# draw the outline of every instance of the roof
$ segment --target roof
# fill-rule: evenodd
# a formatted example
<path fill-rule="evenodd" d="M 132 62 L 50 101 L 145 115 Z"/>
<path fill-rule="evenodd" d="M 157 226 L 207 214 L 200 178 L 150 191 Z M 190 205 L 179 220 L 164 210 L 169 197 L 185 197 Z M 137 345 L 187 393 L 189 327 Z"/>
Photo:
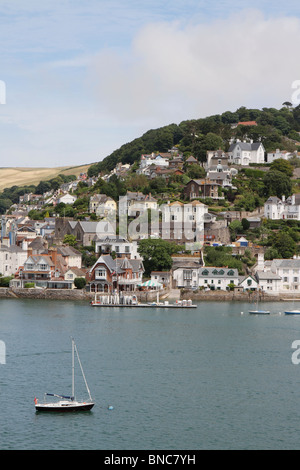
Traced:
<path fill-rule="evenodd" d="M 270 271 L 256 271 L 256 276 L 257 276 L 259 280 L 270 280 L 268 279 L 275 280 L 281 280 L 281 277 L 278 275 Z"/>
<path fill-rule="evenodd" d="M 101 255 L 96 262 L 89 271 L 92 272 L 97 265 L 102 263 L 106 265 L 111 272 L 115 272 L 122 273 L 127 269 L 132 269 L 133 272 L 139 272 L 141 269 L 144 270 L 143 264 L 141 259 L 128 259 L 127 257 L 123 258 L 118 258 L 114 260 L 110 255 Z"/>
<path fill-rule="evenodd" d="M 232 144 L 231 144 L 228 151 L 231 152 L 233 151 L 236 146 L 241 146 L 239 147 L 243 150 L 249 151 L 256 150 L 262 145 L 261 142 L 256 142 L 252 143 L 246 142 L 236 142 Z"/>
<path fill-rule="evenodd" d="M 275 261 L 277 268 L 285 268 L 300 269 L 300 259 L 278 259 L 274 260 L 273 259 L 273 263 Z"/>
<path fill-rule="evenodd" d="M 269 204 L 273 204 L 271 203 L 275 204 L 282 203 L 281 199 L 276 196 L 271 196 L 267 199 L 266 203 Z"/>
<path fill-rule="evenodd" d="M 199 274 L 200 277 L 211 277 L 215 276 L 222 277 L 230 277 L 230 278 L 234 277 L 238 277 L 238 270 L 236 269 L 224 267 L 209 267 L 203 266 L 205 267 L 201 267 Z"/>
<path fill-rule="evenodd" d="M 193 179 L 195 180 L 191 180 L 188 184 L 192 182 L 193 182 L 200 186 L 203 185 L 209 185 L 216 186 L 220 186 L 220 185 L 211 181 L 207 179 Z"/>
<path fill-rule="evenodd" d="M 257 126 L 257 125 L 256 121 L 243 121 L 245 122 L 241 121 L 243 122 L 238 122 L 238 125 L 253 126 Z"/>

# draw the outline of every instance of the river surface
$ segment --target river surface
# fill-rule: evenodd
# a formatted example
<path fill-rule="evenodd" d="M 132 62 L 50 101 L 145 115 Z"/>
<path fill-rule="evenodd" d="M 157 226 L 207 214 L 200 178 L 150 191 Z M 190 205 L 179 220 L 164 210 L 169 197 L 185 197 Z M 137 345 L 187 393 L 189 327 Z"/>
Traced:
<path fill-rule="evenodd" d="M 0 367 L 0 449 L 29 450 L 68 450 L 77 449 L 126 450 L 277 449 L 300 449 L 300 365 L 292 363 L 293 342 L 300 339 L 300 316 L 284 316 L 284 309 L 296 307 L 287 302 L 259 305 L 272 311 L 270 316 L 254 316 L 248 314 L 250 306 L 239 302 L 200 302 L 197 309 L 115 308 L 93 308 L 87 303 L 63 301 L 0 299 L 0 336 L 2 351 L 2 363 Z M 75 339 L 88 384 L 96 404 L 91 412 L 63 414 L 35 413 L 34 396 L 42 400 L 45 392 L 71 395 L 71 335 Z M 76 396 L 86 398 L 85 389 L 79 367 L 76 371 Z"/>

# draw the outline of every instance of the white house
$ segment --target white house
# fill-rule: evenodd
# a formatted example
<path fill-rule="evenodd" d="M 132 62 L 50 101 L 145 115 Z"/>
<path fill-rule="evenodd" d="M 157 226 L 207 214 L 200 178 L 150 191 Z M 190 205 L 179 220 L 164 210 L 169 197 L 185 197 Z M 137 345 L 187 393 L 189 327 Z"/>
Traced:
<path fill-rule="evenodd" d="M 300 220 L 300 193 L 294 194 L 286 199 L 285 200 L 285 196 L 282 196 L 282 200 L 275 196 L 270 196 L 264 205 L 264 215 L 266 218 L 274 220 L 279 219 L 289 219 Z"/>
<path fill-rule="evenodd" d="M 96 194 L 92 196 L 91 197 L 89 203 L 89 212 L 92 213 L 96 213 L 97 216 L 102 217 L 106 217 L 110 214 L 114 213 L 117 209 L 117 205 L 115 201 L 110 197 L 104 194 Z"/>
<path fill-rule="evenodd" d="M 284 150 L 276 149 L 276 151 L 270 152 L 267 153 L 267 163 L 271 163 L 277 159 L 281 159 L 288 160 L 288 159 L 294 157 L 292 156 L 296 155 L 286 150 Z"/>
<path fill-rule="evenodd" d="M 172 269 L 173 273 L 173 282 L 176 287 L 181 288 L 202 288 L 214 290 L 228 290 L 229 283 L 238 286 L 239 280 L 238 270 L 224 267 L 205 267 L 194 261 L 187 262 L 186 260 L 175 264 Z"/>
<path fill-rule="evenodd" d="M 208 206 L 200 202 L 195 200 L 184 204 L 179 201 L 175 201 L 166 205 L 162 205 L 162 218 L 163 222 L 172 222 L 170 221 L 179 222 L 195 222 L 200 225 L 204 224 L 204 217 L 208 212 Z"/>
<path fill-rule="evenodd" d="M 77 198 L 76 196 L 73 196 L 67 193 L 62 196 L 58 198 L 57 203 L 74 204 Z"/>
<path fill-rule="evenodd" d="M 142 213 L 150 209 L 156 210 L 158 208 L 157 201 L 151 194 L 144 195 L 143 193 L 139 192 L 133 192 L 127 191 L 127 194 L 124 196 L 119 198 L 119 214 L 121 215 L 126 214 L 133 217 L 137 215 L 137 213 Z"/>
<path fill-rule="evenodd" d="M 274 259 L 265 261 L 263 255 L 258 255 L 258 262 L 255 271 L 255 276 L 257 279 L 262 290 L 271 294 L 290 293 L 300 293 L 300 259 Z"/>
<path fill-rule="evenodd" d="M 17 271 L 19 267 L 23 265 L 27 258 L 27 247 L 24 249 L 16 245 L 9 246 L 2 244 L 0 247 L 0 273 L 4 276 L 9 276 L 14 275 Z"/>
<path fill-rule="evenodd" d="M 155 164 L 156 166 L 160 166 L 165 168 L 169 166 L 169 158 L 164 157 L 160 154 L 156 154 L 155 152 L 150 153 L 152 154 L 146 155 L 142 155 L 141 158 L 140 165 L 140 169 L 142 169 L 152 164 Z"/>
<path fill-rule="evenodd" d="M 229 157 L 231 162 L 235 164 L 247 166 L 251 163 L 257 163 L 255 164 L 265 163 L 265 150 L 263 144 L 260 142 L 242 142 L 238 141 L 230 145 L 228 152 Z"/>
<path fill-rule="evenodd" d="M 126 239 L 118 236 L 109 236 L 100 240 L 98 239 L 95 243 L 95 252 L 100 254 L 111 254 L 115 251 L 116 257 L 126 257 L 130 259 L 142 259 L 137 250 L 138 246 L 136 241 L 130 242 Z"/>
<path fill-rule="evenodd" d="M 272 294 L 277 295 L 281 290 L 281 282 L 282 278 L 277 274 L 273 272 L 269 271 L 256 271 L 256 277 L 259 287 L 260 290 L 269 294 Z"/>
<path fill-rule="evenodd" d="M 258 281 L 256 277 L 251 275 L 247 275 L 239 281 L 239 287 L 241 287 L 245 290 L 257 290 L 259 285 Z"/>

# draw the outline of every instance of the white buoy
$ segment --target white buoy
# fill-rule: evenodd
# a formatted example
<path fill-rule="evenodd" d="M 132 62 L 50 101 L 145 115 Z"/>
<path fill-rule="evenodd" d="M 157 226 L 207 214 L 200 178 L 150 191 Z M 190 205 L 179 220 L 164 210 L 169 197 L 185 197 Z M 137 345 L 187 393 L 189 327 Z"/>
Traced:
<path fill-rule="evenodd" d="M 109 410 L 113 410 L 115 408 L 111 405 L 109 405 L 108 408 Z"/>

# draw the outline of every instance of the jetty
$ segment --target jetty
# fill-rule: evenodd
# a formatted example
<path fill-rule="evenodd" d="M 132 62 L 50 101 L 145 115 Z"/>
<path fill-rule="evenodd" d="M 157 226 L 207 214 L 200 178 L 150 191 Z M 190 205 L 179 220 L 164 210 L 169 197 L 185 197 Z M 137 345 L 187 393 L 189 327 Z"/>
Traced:
<path fill-rule="evenodd" d="M 96 293 L 93 301 L 91 301 L 91 306 L 96 307 L 124 307 L 155 308 L 196 308 L 198 305 L 193 304 L 191 299 L 177 300 L 173 303 L 170 304 L 168 300 L 162 301 L 164 302 L 159 301 L 159 295 L 157 292 L 157 301 L 148 302 L 145 303 L 139 302 L 136 295 L 116 294 L 112 294 Z"/>

